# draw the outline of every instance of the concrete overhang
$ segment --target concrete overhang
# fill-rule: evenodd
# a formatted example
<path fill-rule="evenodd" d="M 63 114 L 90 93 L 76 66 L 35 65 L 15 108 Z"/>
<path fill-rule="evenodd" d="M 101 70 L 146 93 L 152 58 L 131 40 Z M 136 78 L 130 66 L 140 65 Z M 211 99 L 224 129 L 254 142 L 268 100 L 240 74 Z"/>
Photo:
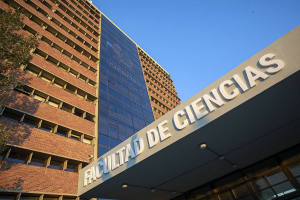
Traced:
<path fill-rule="evenodd" d="M 146 200 L 155 199 L 171 199 L 185 192 L 236 170 L 250 165 L 285 149 L 300 143 L 300 71 L 300 25 L 290 32 L 238 66 L 216 81 L 180 105 L 163 116 L 84 168 L 79 173 L 79 196 L 93 198 L 120 199 L 137 200 L 142 199 Z M 214 88 L 222 99 L 224 105 L 220 106 L 212 103 L 214 110 L 193 123 L 189 123 L 183 130 L 175 128 L 173 117 L 179 111 L 184 109 L 200 98 L 205 108 L 200 111 L 210 110 L 207 104 L 203 99 L 203 95 L 210 94 Z M 128 144 L 134 147 L 133 141 L 138 138 L 143 139 L 145 147 L 142 153 L 125 163 L 94 180 L 89 170 L 96 169 L 97 162 L 115 154 L 117 164 L 120 158 L 115 153 L 120 149 Z M 152 129 L 157 130 L 157 126 L 165 120 L 168 120 L 164 127 L 169 129 L 164 134 L 171 133 L 170 137 L 149 148 L 147 132 Z M 282 60 L 285 67 L 275 73 L 267 73 L 266 69 L 276 69 L 277 65 L 266 67 L 261 66 L 259 61 L 265 54 L 274 54 L 275 58 L 270 60 Z M 226 89 L 229 95 L 233 89 L 238 88 L 239 94 L 231 100 L 226 100 L 221 94 L 219 88 L 221 83 L 227 80 L 231 80 L 235 83 Z M 268 75 L 268 78 L 261 78 L 255 81 L 255 86 L 251 87 L 245 70 L 246 66 Z M 233 79 L 234 75 L 238 75 L 249 89 L 244 92 Z M 201 143 L 206 143 L 207 148 L 203 149 L 198 148 Z M 180 122 L 186 119 L 187 111 L 186 115 L 179 117 Z M 222 154 L 226 158 L 223 160 L 218 159 Z M 123 183 L 129 186 L 126 188 L 122 188 Z M 103 170 L 103 166 L 99 166 L 99 170 Z M 186 83 L 187 87 L 197 87 L 191 86 Z M 192 116 L 196 117 L 194 111 Z M 85 180 L 87 185 L 83 186 Z M 201 74 L 198 81 L 201 81 Z M 231 165 L 236 165 L 235 169 Z M 154 188 L 155 192 L 150 191 Z"/>

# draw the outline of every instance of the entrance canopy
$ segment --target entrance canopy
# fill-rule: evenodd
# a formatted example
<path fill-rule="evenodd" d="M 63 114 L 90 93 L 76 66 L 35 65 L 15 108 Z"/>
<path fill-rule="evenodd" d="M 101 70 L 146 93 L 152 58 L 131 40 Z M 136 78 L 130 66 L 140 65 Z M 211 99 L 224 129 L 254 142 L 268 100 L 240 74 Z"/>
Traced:
<path fill-rule="evenodd" d="M 171 199 L 185 192 L 236 170 L 247 166 L 299 143 L 300 121 L 300 56 L 300 25 L 293 30 L 237 67 L 215 82 L 128 139 L 84 168 L 79 172 L 78 195 L 82 197 L 96 198 L 137 200 L 144 199 Z M 197 87 L 197 86 L 184 83 L 188 87 Z M 199 74 L 200 81 L 205 74 Z"/>

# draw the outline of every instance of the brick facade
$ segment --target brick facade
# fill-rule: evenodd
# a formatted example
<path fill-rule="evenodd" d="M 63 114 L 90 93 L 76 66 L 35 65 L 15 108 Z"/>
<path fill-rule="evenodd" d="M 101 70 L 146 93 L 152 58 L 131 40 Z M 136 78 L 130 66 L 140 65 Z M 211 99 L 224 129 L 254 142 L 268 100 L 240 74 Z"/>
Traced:
<path fill-rule="evenodd" d="M 144 51 L 140 48 L 138 48 L 139 55 L 148 91 L 148 93 L 152 107 L 153 112 L 155 119 L 159 118 L 170 110 L 178 106 L 181 102 L 176 91 L 170 76 L 163 68 Z"/>
<path fill-rule="evenodd" d="M 8 149 L 0 155 L 0 196 L 12 195 L 37 197 L 42 200 L 44 196 L 56 198 L 60 200 L 64 197 L 73 199 L 77 198 L 78 171 L 97 156 L 97 139 L 98 135 L 97 128 L 98 112 L 97 107 L 98 101 L 100 36 L 100 11 L 87 0 L 46 0 L 41 1 L 5 0 L 0 2 L 0 9 L 4 10 L 13 9 L 20 9 L 24 16 L 24 28 L 20 31 L 25 37 L 35 35 L 39 40 L 39 46 L 31 51 L 33 58 L 29 64 L 14 71 L 15 76 L 26 86 L 12 90 L 0 109 L 0 122 L 11 135 L 7 145 Z M 179 99 L 169 75 L 151 59 L 144 59 L 149 57 L 144 51 L 138 48 L 145 79 L 154 115 L 156 119 L 176 106 L 180 103 Z M 42 166 L 34 166 L 31 159 L 41 155 L 45 161 Z M 8 160 L 17 155 L 26 157 L 24 162 L 19 163 Z M 164 77 L 156 82 L 149 78 L 150 71 Z M 62 162 L 60 169 L 48 168 L 52 161 Z M 47 123 L 54 125 L 49 132 L 43 129 L 42 125 Z M 33 118 L 39 122 L 34 125 L 23 121 Z M 66 171 L 69 164 L 76 166 L 74 172 Z M 64 82 L 61 86 L 55 85 L 56 81 Z M 52 76 L 51 80 L 45 80 L 45 75 Z M 43 100 L 38 100 L 39 95 L 44 95 Z M 51 104 L 54 100 L 60 102 L 56 105 Z M 61 134 L 60 130 L 66 130 L 66 133 Z M 156 69 L 148 69 L 148 65 Z M 170 92 L 165 94 L 162 90 Z M 69 106 L 70 110 L 64 109 Z M 34 73 L 34 69 L 39 72 Z"/>
<path fill-rule="evenodd" d="M 24 14 L 24 30 L 20 31 L 26 36 L 36 34 L 40 40 L 38 50 L 47 56 L 43 58 L 34 49 L 30 65 L 39 68 L 44 73 L 50 74 L 55 79 L 63 80 L 68 85 L 81 91 L 86 95 L 91 96 L 93 101 L 96 97 L 97 84 L 93 86 L 87 82 L 97 83 L 99 28 L 96 22 L 79 9 L 76 13 L 72 8 L 77 7 L 74 2 L 65 0 L 56 2 L 51 0 L 39 1 L 8 0 L 0 3 L 0 9 L 10 9 L 21 7 Z M 12 136 L 8 142 L 8 150 L 3 155 L 9 156 L 13 151 L 26 154 L 28 156 L 30 152 L 33 157 L 38 156 L 50 157 L 49 165 L 54 158 L 67 163 L 74 163 L 78 170 L 90 162 L 89 156 L 94 154 L 95 123 L 82 117 L 76 115 L 38 100 L 13 89 L 4 103 L 4 111 L 16 112 L 37 118 L 43 122 L 49 122 L 55 124 L 56 130 L 61 127 L 71 131 L 65 137 L 36 127 L 32 127 L 21 122 L 12 121 L 8 119 L 0 118 L 0 122 Z M 78 172 L 65 171 L 65 166 L 59 170 L 49 168 L 44 163 L 44 167 L 31 165 L 26 162 L 22 163 L 5 162 L 2 157 L 0 164 L 0 192 L 9 191 L 15 193 L 31 193 L 35 196 L 41 194 L 76 198 L 77 194 Z M 51 98 L 58 99 L 62 104 L 67 104 L 76 109 L 80 109 L 90 115 L 96 115 L 96 102 L 90 102 L 77 96 L 77 93 L 73 94 L 25 71 L 27 66 L 14 71 L 15 76 L 34 91 L 39 91 Z M 65 66 L 77 73 L 77 77 L 59 68 L 59 64 Z M 81 134 L 79 142 L 71 138 L 74 132 Z M 86 137 L 91 140 L 90 144 L 82 142 Z M 71 12 L 79 18 L 81 22 L 70 16 Z M 50 57 L 58 61 L 58 63 L 51 62 Z M 87 80 L 79 80 L 82 75 Z M 57 31 L 60 35 L 54 34 L 53 30 Z M 60 14 L 64 15 L 67 19 L 63 19 Z M 82 12 L 82 17 L 77 13 Z M 68 23 L 67 18 L 72 22 Z M 28 15 L 32 15 L 30 20 Z M 62 38 L 67 38 L 63 42 Z"/>
<path fill-rule="evenodd" d="M 76 196 L 77 194 L 78 174 L 70 172 L 46 168 L 27 165 L 23 164 L 0 161 L 1 176 L 0 177 L 0 190 L 15 191 L 25 191 L 49 193 L 61 193 L 70 194 Z"/>

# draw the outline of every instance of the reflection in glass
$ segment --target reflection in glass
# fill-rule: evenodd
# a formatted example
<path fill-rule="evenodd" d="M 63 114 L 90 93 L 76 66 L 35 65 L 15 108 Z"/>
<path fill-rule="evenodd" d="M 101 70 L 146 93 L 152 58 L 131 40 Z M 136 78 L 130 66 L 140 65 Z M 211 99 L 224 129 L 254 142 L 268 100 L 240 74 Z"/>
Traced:
<path fill-rule="evenodd" d="M 283 181 L 287 180 L 287 178 L 283 172 L 281 170 L 280 172 L 267 176 L 267 178 L 271 185 L 273 185 Z"/>
<path fill-rule="evenodd" d="M 254 191 L 258 191 L 263 189 L 269 186 L 269 185 L 265 179 L 264 178 L 260 178 L 260 179 L 255 180 L 251 182 L 250 181 L 251 187 L 252 187 Z"/>
<path fill-rule="evenodd" d="M 219 195 L 220 200 L 234 200 L 234 199 L 231 194 L 230 191 L 225 191 L 227 192 L 224 192 L 220 194 Z"/>
<path fill-rule="evenodd" d="M 255 193 L 259 200 L 267 200 L 277 198 L 272 189 L 271 188 Z"/>
<path fill-rule="evenodd" d="M 296 164 L 298 165 L 294 165 L 290 167 L 289 168 L 291 172 L 292 172 L 294 176 L 300 176 L 300 163 Z"/>
<path fill-rule="evenodd" d="M 241 198 L 237 199 L 240 200 L 253 200 L 255 199 L 251 196 L 253 195 L 248 195 L 248 196 Z"/>
<path fill-rule="evenodd" d="M 242 185 L 241 185 L 235 188 L 232 189 L 234 190 L 232 190 L 236 198 L 239 198 L 247 195 L 250 194 L 250 193 L 246 185 L 244 184 Z"/>
<path fill-rule="evenodd" d="M 99 132 L 121 141 L 125 140 L 132 134 L 130 130 L 137 131 L 143 128 L 147 124 L 151 123 L 154 119 L 141 66 L 140 60 L 138 54 L 136 44 L 134 43 L 104 16 L 101 20 L 101 41 L 100 64 L 100 76 L 99 99 L 99 113 L 108 118 L 105 122 L 99 119 L 99 120 L 106 124 L 112 120 L 117 123 L 111 123 L 117 126 L 110 126 L 109 131 L 107 129 L 103 124 L 99 124 Z M 132 114 L 139 117 L 141 120 L 132 121 Z M 100 139 L 99 140 L 99 144 L 103 144 Z"/>
<path fill-rule="evenodd" d="M 295 189 L 289 181 L 286 182 L 275 186 L 273 186 L 273 187 L 275 191 L 278 196 L 282 196 L 293 192 L 296 191 Z"/>

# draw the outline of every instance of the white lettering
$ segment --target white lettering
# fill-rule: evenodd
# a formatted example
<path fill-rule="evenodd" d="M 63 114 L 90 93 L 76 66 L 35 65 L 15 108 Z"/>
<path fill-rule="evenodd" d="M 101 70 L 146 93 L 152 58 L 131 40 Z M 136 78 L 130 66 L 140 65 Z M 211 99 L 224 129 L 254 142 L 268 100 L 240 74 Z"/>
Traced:
<path fill-rule="evenodd" d="M 181 110 L 180 110 L 176 112 L 173 117 L 173 120 L 176 128 L 180 130 L 184 129 L 188 124 L 188 120 L 187 119 L 183 120 L 182 124 L 181 122 L 180 124 L 179 119 L 180 117 L 185 115 L 185 112 Z"/>
<path fill-rule="evenodd" d="M 247 86 L 236 73 L 233 77 L 233 78 L 239 86 L 243 91 L 244 92 L 248 90 L 249 88 Z"/>
<path fill-rule="evenodd" d="M 100 170 L 100 167 L 103 166 L 103 162 L 102 161 L 98 161 L 97 165 L 96 166 L 96 178 L 98 179 L 102 176 L 103 172 L 103 170 Z"/>
<path fill-rule="evenodd" d="M 255 81 L 260 78 L 264 79 L 264 80 L 268 78 L 269 76 L 249 66 L 248 65 L 245 69 L 249 83 L 250 83 L 251 88 L 255 86 L 256 86 L 256 85 Z"/>
<path fill-rule="evenodd" d="M 132 149 L 130 144 L 128 144 L 126 145 L 125 156 L 125 163 L 128 162 L 130 156 L 132 159 L 135 158 L 135 155 Z"/>
<path fill-rule="evenodd" d="M 137 138 L 132 142 L 134 143 L 134 147 L 136 156 L 137 156 L 143 152 L 144 148 L 144 144 L 142 139 L 141 138 Z"/>
<path fill-rule="evenodd" d="M 227 81 L 222 82 L 219 87 L 220 92 L 225 99 L 230 100 L 234 99 L 238 94 L 239 92 L 237 88 L 234 89 L 231 94 L 228 94 L 225 89 L 226 86 L 226 88 L 232 85 L 234 83 L 230 80 L 225 80 Z"/>
<path fill-rule="evenodd" d="M 169 130 L 168 127 L 163 128 L 163 126 L 167 124 L 167 120 L 165 120 L 161 123 L 157 125 L 161 141 L 163 141 L 168 138 L 171 137 L 171 133 L 164 134 L 166 133 L 164 132 L 167 132 Z"/>
<path fill-rule="evenodd" d="M 89 169 L 85 171 L 84 174 L 84 186 L 86 186 L 88 184 L 87 179 L 88 181 L 90 174 L 89 176 L 90 172 L 90 169 Z"/>
<path fill-rule="evenodd" d="M 195 118 L 191 110 L 190 106 L 186 106 L 185 109 L 186 112 L 189 120 L 191 124 L 195 122 Z"/>
<path fill-rule="evenodd" d="M 113 170 L 119 167 L 119 161 L 116 165 L 116 158 L 114 153 L 110 156 L 112 156 L 112 170 Z"/>
<path fill-rule="evenodd" d="M 111 156 L 108 156 L 107 159 L 104 159 L 103 171 L 104 173 L 105 174 L 109 173 L 111 169 Z"/>
<path fill-rule="evenodd" d="M 191 105 L 196 116 L 198 120 L 208 114 L 208 111 L 206 110 L 203 112 L 200 111 L 203 109 L 205 109 L 204 105 L 202 105 L 198 106 L 199 103 L 202 102 L 202 99 L 200 98 L 195 101 L 191 103 Z"/>
<path fill-rule="evenodd" d="M 119 164 L 120 166 L 124 164 L 124 161 L 123 152 L 125 149 L 125 147 L 123 147 L 117 151 L 116 154 L 120 155 L 119 156 Z"/>
<path fill-rule="evenodd" d="M 146 133 L 147 135 L 148 140 L 149 144 L 149 148 L 151 148 L 156 145 L 159 141 L 159 135 L 157 130 L 156 129 L 152 129 L 150 130 Z"/>
<path fill-rule="evenodd" d="M 93 165 L 90 170 L 89 183 L 89 184 L 93 181 L 91 180 L 95 181 L 96 179 L 95 167 L 94 169 Z"/>
<path fill-rule="evenodd" d="M 279 71 L 284 67 L 284 62 L 281 60 L 272 60 L 275 56 L 274 54 L 270 53 L 268 54 L 267 54 L 261 57 L 259 61 L 260 65 L 264 67 L 269 67 L 273 65 L 277 65 L 278 66 L 274 68 L 270 68 L 265 71 L 271 74 L 277 73 Z"/>
<path fill-rule="evenodd" d="M 207 94 L 203 95 L 203 98 L 210 112 L 214 111 L 215 109 L 213 105 L 212 106 L 212 102 L 221 107 L 221 106 L 225 104 L 224 103 L 223 101 L 217 92 L 216 88 L 215 90 L 214 88 L 211 92 L 212 93 L 214 97 L 211 97 L 213 96 Z"/>

